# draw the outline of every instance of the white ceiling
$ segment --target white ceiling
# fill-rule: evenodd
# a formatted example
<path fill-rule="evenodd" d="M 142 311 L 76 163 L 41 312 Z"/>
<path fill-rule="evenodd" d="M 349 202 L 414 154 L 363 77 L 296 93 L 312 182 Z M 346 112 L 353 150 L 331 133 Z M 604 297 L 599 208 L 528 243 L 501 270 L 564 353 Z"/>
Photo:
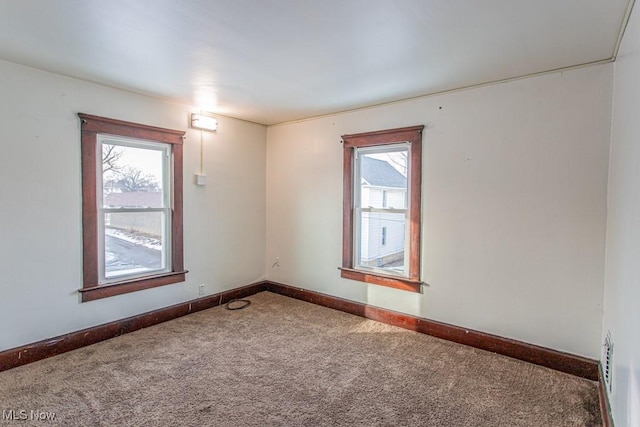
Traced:
<path fill-rule="evenodd" d="M 166 99 L 262 124 L 273 124 L 419 96 L 613 58 L 630 0 L 0 0 L 0 59 Z"/>

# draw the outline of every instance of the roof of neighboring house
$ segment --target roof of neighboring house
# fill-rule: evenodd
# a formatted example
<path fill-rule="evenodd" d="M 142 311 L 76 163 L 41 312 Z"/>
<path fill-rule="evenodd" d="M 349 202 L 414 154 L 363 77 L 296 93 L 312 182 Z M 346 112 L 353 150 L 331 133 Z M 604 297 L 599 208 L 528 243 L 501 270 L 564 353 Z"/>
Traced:
<path fill-rule="evenodd" d="M 162 207 L 162 192 L 126 192 L 118 193 L 114 192 L 104 196 L 104 205 L 112 207 L 126 207 L 130 208 L 139 207 Z"/>
<path fill-rule="evenodd" d="M 383 160 L 379 160 L 365 155 L 362 157 L 361 168 L 361 175 L 370 185 L 375 186 L 406 188 L 407 180 L 403 175 L 387 162 Z"/>

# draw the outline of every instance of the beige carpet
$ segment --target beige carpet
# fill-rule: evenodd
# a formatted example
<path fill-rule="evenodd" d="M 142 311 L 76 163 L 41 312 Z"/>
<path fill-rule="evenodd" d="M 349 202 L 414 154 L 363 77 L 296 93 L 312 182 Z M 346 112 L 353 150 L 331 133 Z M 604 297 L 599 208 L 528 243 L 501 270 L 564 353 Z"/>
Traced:
<path fill-rule="evenodd" d="M 369 426 L 600 426 L 597 387 L 595 383 L 527 363 L 393 327 L 263 291 L 249 298 L 253 304 L 244 310 L 230 311 L 217 307 L 35 363 L 0 373 L 0 410 L 55 412 L 55 424 L 69 426 L 270 426 L 325 426 L 346 425 Z M 42 421 L 4 421 L 3 425 L 53 425 Z"/>

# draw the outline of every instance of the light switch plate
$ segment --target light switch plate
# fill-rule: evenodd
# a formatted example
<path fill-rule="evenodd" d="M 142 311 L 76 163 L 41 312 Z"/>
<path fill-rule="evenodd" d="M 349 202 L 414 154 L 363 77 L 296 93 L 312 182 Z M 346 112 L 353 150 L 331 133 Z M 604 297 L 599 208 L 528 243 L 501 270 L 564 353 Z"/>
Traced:
<path fill-rule="evenodd" d="M 207 177 L 206 174 L 202 173 L 198 174 L 195 174 L 195 181 L 196 185 L 202 186 L 206 185 L 207 181 Z"/>

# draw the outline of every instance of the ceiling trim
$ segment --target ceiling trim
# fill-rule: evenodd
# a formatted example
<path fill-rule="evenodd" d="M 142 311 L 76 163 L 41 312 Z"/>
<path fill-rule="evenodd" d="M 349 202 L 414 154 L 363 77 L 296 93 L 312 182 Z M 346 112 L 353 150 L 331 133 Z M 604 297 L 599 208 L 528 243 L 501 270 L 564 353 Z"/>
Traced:
<path fill-rule="evenodd" d="M 612 57 L 612 61 L 615 61 L 618 55 L 626 29 L 630 19 L 636 0 L 630 0 L 627 7 L 620 31 L 617 38 Z"/>

